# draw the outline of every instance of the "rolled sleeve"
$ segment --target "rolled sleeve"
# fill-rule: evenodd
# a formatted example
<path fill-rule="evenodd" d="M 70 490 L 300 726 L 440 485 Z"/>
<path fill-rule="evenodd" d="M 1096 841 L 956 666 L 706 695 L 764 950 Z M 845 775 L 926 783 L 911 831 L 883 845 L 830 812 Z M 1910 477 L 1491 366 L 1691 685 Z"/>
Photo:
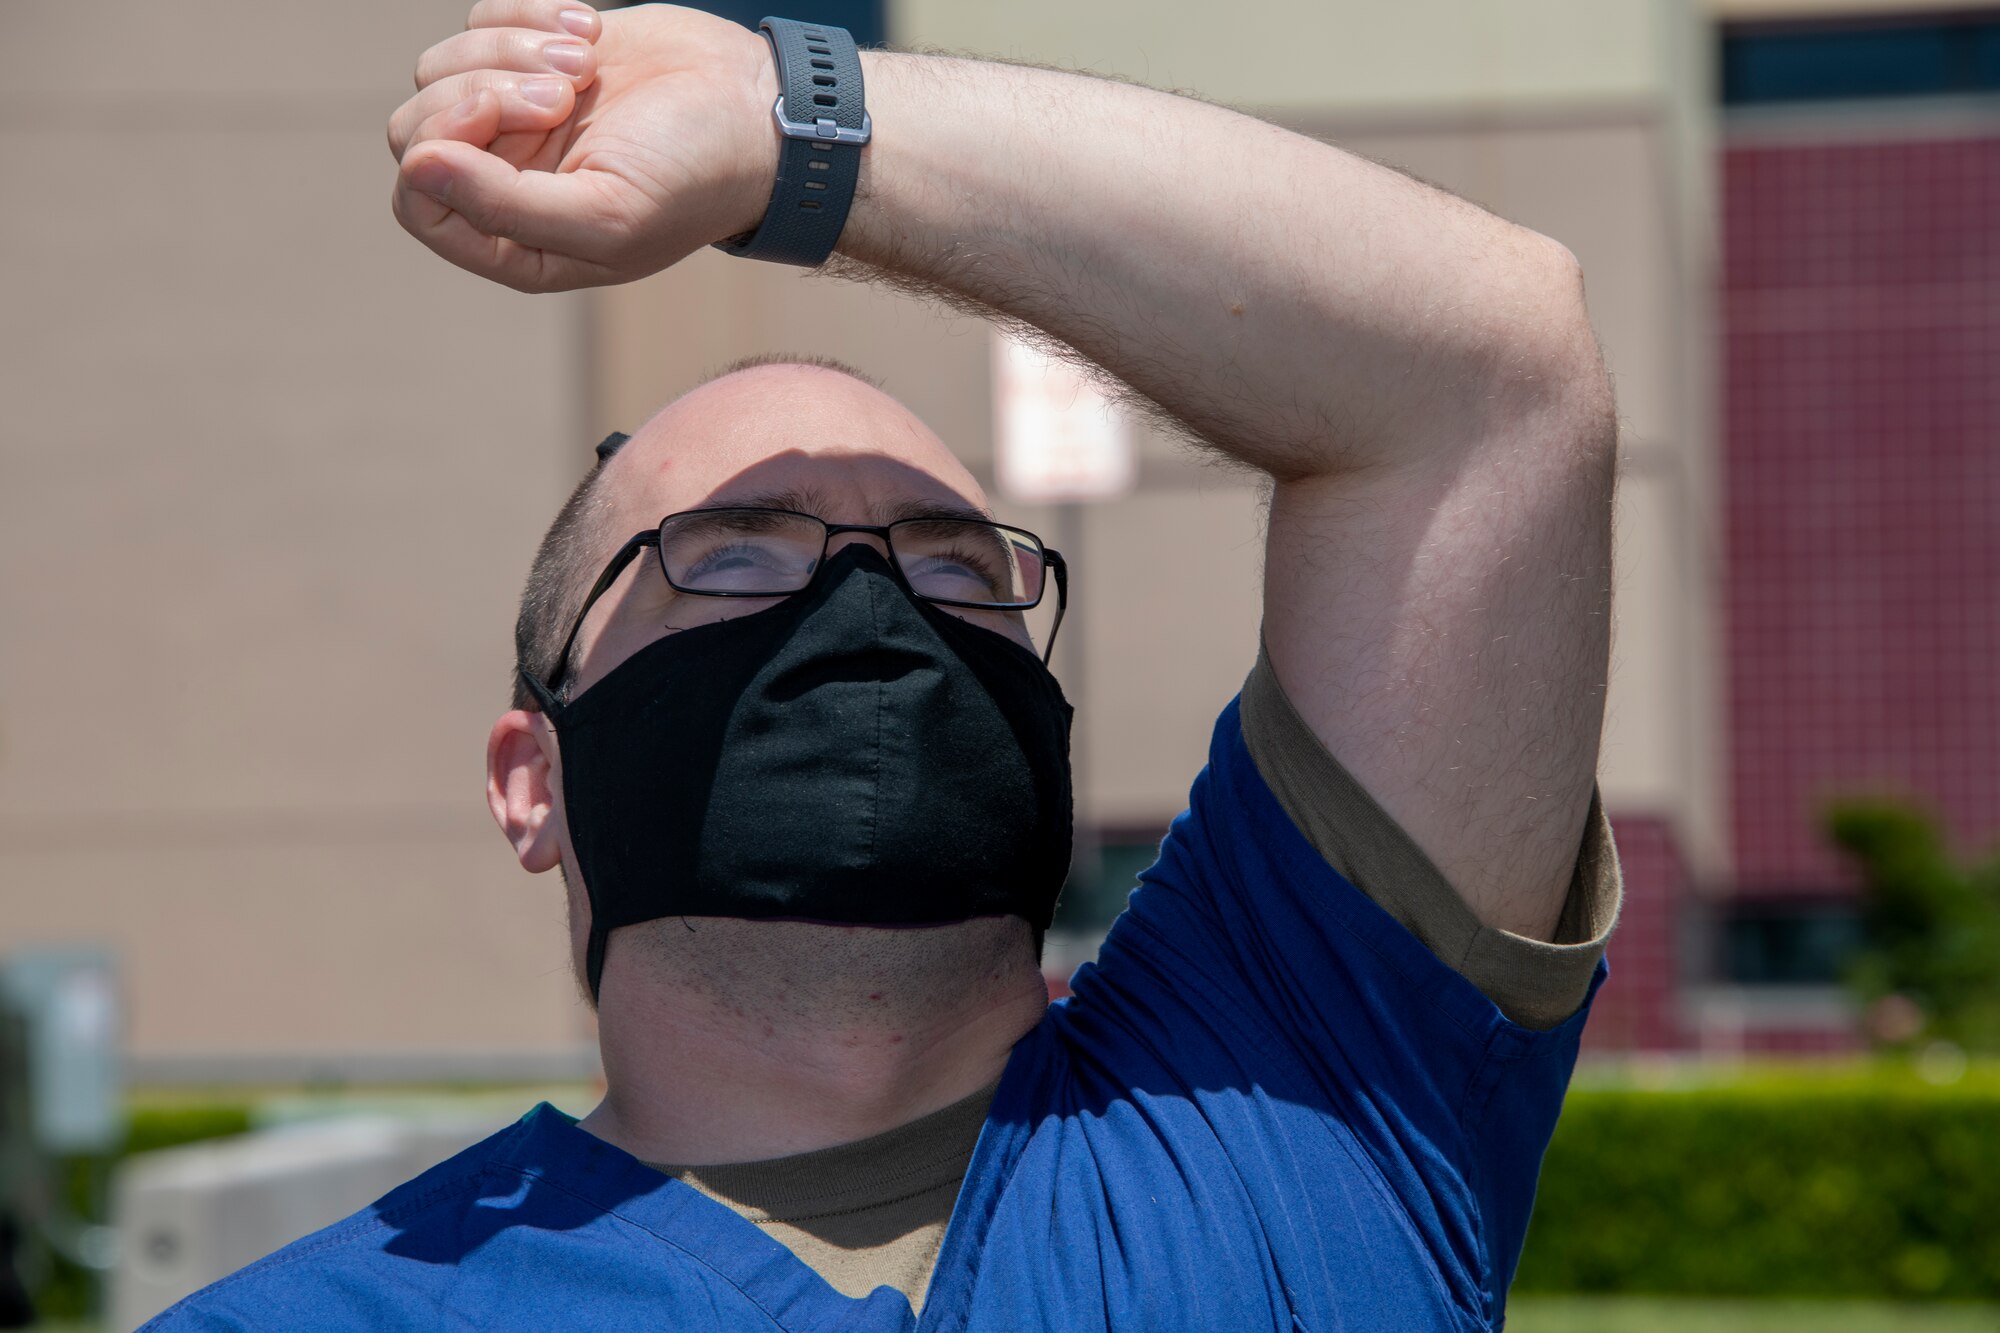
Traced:
<path fill-rule="evenodd" d="M 1526 1028 L 1549 1029 L 1561 1024 L 1583 1004 L 1619 914 L 1623 880 L 1611 829 L 1595 789 L 1566 901 L 1552 943 L 1533 939 L 1485 925 L 1426 854 L 1312 732 L 1284 692 L 1265 654 L 1261 654 L 1242 692 L 1241 714 L 1244 740 L 1259 772 L 1294 825 L 1328 863 L 1486 996 L 1512 1021 Z"/>

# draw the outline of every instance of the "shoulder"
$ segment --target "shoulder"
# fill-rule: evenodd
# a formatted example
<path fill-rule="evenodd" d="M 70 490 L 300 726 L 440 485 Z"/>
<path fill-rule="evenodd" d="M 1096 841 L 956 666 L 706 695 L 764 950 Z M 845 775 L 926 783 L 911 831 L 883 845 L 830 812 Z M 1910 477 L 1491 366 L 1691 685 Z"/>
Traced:
<path fill-rule="evenodd" d="M 177 1333 L 181 1330 L 391 1328 L 434 1323 L 447 1287 L 461 1291 L 480 1267 L 519 1259 L 519 1244 L 491 1244 L 505 1231 L 533 1234 L 578 1228 L 608 1213 L 607 1207 L 560 1182 L 575 1173 L 558 1130 L 582 1138 L 561 1114 L 544 1105 L 517 1122 L 406 1182 L 359 1212 L 308 1235 L 195 1292 L 144 1326 L 148 1333 Z"/>
<path fill-rule="evenodd" d="M 773 1286 L 766 1269 L 782 1268 L 786 1251 L 731 1212 L 575 1125 L 558 1110 L 543 1104 L 520 1121 L 392 1191 L 354 1216 L 293 1243 L 194 1294 L 146 1327 L 155 1333 L 195 1330 L 283 1330 L 287 1333 L 471 1326 L 538 1330 L 576 1326 L 577 1310 L 588 1308 L 593 1329 L 769 1327 L 774 1321 L 749 1288 Z"/>
<path fill-rule="evenodd" d="M 1396 1087 L 1416 1078 L 1427 1086 L 1403 1089 L 1451 1108 L 1461 1105 L 1465 1081 L 1483 1066 L 1494 1043 L 1524 1055 L 1568 1045 L 1557 1030 L 1584 1011 L 1577 996 L 1564 1023 L 1525 1035 L 1483 991 L 1339 868 L 1297 825 L 1259 767 L 1246 737 L 1248 698 L 1230 703 L 1217 720 L 1207 764 L 1194 783 L 1187 811 L 1178 817 L 1093 964 L 1080 970 L 1072 986 L 1080 1009 L 1154 1029 L 1185 1062 L 1192 1024 L 1214 1029 L 1219 1058 L 1302 1072 L 1372 1071 Z M 1349 832 L 1379 833 L 1394 826 L 1382 815 L 1375 823 L 1344 821 Z M 1323 802 L 1323 780 L 1307 784 Z M 1601 970 L 1591 966 L 1584 978 L 1586 989 Z"/>

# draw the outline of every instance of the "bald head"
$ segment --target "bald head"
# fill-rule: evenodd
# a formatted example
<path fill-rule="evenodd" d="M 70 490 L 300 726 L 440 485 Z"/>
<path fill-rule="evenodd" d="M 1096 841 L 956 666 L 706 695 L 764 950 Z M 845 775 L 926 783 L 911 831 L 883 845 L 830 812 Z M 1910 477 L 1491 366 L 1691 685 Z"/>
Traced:
<path fill-rule="evenodd" d="M 525 669 L 547 682 L 566 634 L 596 575 L 623 542 L 681 510 L 731 503 L 803 510 L 832 523 L 883 523 L 900 504 L 987 511 L 985 495 L 976 481 L 931 429 L 899 402 L 846 366 L 821 360 L 758 358 L 730 367 L 661 408 L 580 482 L 546 533 L 529 576 L 516 625 L 515 707 L 536 707 L 518 674 Z M 659 631 L 650 621 L 643 576 L 593 610 L 573 654 L 571 692 L 580 691 Z"/>
<path fill-rule="evenodd" d="M 608 516 L 615 531 L 649 528 L 667 513 L 740 499 L 750 488 L 810 487 L 865 502 L 870 494 L 907 493 L 984 510 L 986 500 L 976 481 L 930 428 L 893 397 L 851 374 L 819 365 L 771 362 L 728 373 L 706 382 L 665 406 L 641 427 L 604 469 Z M 819 516 L 834 522 L 869 520 L 829 513 Z"/>

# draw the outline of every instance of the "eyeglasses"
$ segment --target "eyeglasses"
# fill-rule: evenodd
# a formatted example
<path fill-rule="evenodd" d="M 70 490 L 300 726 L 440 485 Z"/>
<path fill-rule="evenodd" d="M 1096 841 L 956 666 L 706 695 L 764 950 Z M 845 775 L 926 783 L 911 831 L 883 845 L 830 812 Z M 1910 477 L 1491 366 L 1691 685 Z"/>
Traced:
<path fill-rule="evenodd" d="M 1066 608 L 1067 572 L 1062 556 L 1025 530 L 981 520 L 952 517 L 913 517 L 882 525 L 829 524 L 812 515 L 773 508 L 733 507 L 686 511 L 665 517 L 656 529 L 636 534 L 612 557 L 583 603 L 552 671 L 548 688 L 560 689 L 577 636 L 591 608 L 644 548 L 655 548 L 667 583 L 679 593 L 722 598 L 767 598 L 788 596 L 807 589 L 823 564 L 832 536 L 852 532 L 877 537 L 887 545 L 896 574 L 912 594 L 936 605 L 991 611 L 1023 611 L 1040 605 L 1051 572 L 1057 589 L 1057 608 L 1042 658 L 1046 664 Z"/>

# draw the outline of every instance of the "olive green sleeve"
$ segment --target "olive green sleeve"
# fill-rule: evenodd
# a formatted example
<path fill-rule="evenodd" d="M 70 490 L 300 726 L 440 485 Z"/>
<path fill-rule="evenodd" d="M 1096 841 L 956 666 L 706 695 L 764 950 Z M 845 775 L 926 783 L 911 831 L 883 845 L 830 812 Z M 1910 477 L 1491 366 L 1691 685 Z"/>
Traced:
<path fill-rule="evenodd" d="M 1432 861 L 1309 729 L 1284 692 L 1262 652 L 1241 694 L 1240 715 L 1246 743 L 1255 764 L 1293 823 L 1330 865 L 1409 930 L 1437 956 L 1479 988 L 1510 1020 L 1529 1028 L 1553 1028 L 1580 1008 L 1618 915 L 1623 888 L 1612 832 L 1594 790 L 1577 861 L 1553 943 L 1531 939 L 1484 925 Z"/>

